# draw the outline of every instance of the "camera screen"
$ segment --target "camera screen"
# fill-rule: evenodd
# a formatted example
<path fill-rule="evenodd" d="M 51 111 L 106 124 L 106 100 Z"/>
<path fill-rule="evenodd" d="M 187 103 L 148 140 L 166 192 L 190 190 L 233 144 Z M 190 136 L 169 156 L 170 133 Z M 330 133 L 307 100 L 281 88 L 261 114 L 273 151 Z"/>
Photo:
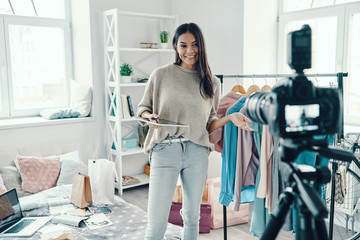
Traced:
<path fill-rule="evenodd" d="M 319 124 L 320 108 L 319 104 L 310 104 L 308 105 L 286 105 L 285 108 L 285 118 L 286 126 L 285 131 L 288 132 L 301 132 L 314 131 L 319 129 Z"/>

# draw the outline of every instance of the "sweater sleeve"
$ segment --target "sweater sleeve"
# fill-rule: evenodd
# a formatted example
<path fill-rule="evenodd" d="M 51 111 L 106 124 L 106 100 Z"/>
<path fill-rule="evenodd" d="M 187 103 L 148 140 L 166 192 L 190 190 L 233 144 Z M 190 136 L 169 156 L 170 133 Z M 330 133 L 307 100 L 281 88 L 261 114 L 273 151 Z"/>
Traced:
<path fill-rule="evenodd" d="M 152 113 L 153 105 L 154 98 L 153 100 L 154 82 L 155 74 L 152 74 L 149 79 L 145 89 L 144 94 L 141 100 L 138 105 L 137 113 L 136 117 L 141 117 L 141 115 L 144 111 L 148 111 Z M 146 125 L 146 123 L 142 122 L 139 121 L 139 124 L 144 125 Z"/>
<path fill-rule="evenodd" d="M 217 113 L 219 106 L 220 98 L 221 94 L 220 89 L 220 80 L 214 76 L 213 78 L 214 90 L 214 94 L 213 105 L 211 109 L 211 110 L 207 124 L 207 129 L 208 129 L 210 125 L 213 120 L 218 119 L 217 114 Z"/>

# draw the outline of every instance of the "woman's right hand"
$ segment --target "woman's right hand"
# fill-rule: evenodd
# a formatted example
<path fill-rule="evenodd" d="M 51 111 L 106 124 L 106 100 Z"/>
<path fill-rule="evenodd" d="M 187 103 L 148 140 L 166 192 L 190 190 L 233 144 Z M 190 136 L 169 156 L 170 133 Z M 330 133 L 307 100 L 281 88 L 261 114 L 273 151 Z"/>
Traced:
<path fill-rule="evenodd" d="M 158 115 L 153 113 L 150 113 L 146 115 L 146 119 L 147 117 L 151 122 L 155 122 L 156 124 L 158 121 L 159 117 Z M 160 127 L 160 126 L 148 123 L 148 126 L 151 128 L 155 129 Z"/>

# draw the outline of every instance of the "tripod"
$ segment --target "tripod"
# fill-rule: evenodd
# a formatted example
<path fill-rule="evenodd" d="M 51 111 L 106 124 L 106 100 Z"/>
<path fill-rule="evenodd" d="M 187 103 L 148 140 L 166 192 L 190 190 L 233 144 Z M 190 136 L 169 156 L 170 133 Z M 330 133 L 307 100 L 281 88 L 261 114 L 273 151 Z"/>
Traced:
<path fill-rule="evenodd" d="M 275 239 L 285 221 L 286 216 L 290 210 L 290 206 L 294 204 L 297 213 L 296 236 L 296 240 L 329 240 L 324 219 L 328 216 L 327 208 L 317 193 L 312 186 L 319 184 L 324 184 L 329 182 L 331 178 L 330 170 L 326 167 L 320 167 L 314 168 L 310 166 L 302 165 L 297 165 L 293 163 L 299 153 L 306 150 L 316 152 L 325 157 L 347 161 L 351 161 L 354 156 L 350 152 L 329 148 L 325 140 L 315 140 L 311 138 L 303 139 L 280 139 L 280 148 L 279 148 L 281 159 L 281 175 L 287 184 L 285 191 L 281 194 L 278 209 L 276 214 L 272 215 L 270 220 L 260 240 L 271 240 Z"/>

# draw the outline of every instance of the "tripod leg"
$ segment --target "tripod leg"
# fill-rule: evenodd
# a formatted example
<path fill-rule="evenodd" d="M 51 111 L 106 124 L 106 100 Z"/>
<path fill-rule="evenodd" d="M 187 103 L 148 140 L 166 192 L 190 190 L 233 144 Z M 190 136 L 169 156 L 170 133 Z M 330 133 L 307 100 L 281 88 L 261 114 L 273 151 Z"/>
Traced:
<path fill-rule="evenodd" d="M 291 193 L 284 191 L 286 192 L 282 193 L 280 197 L 278 210 L 276 214 L 271 216 L 270 220 L 267 225 L 265 230 L 260 239 L 261 240 L 274 240 L 278 234 L 281 228 L 285 221 L 285 217 L 286 217 L 291 205 L 293 201 L 293 197 Z"/>
<path fill-rule="evenodd" d="M 316 236 L 317 235 L 314 220 L 311 214 L 306 208 L 302 207 L 298 207 L 297 210 L 297 215 L 296 234 L 296 240 L 312 240 L 317 239 Z"/>
<path fill-rule="evenodd" d="M 319 240 L 324 240 L 328 239 L 328 234 L 326 225 L 324 219 L 317 219 L 316 218 L 315 223 L 317 238 Z"/>

